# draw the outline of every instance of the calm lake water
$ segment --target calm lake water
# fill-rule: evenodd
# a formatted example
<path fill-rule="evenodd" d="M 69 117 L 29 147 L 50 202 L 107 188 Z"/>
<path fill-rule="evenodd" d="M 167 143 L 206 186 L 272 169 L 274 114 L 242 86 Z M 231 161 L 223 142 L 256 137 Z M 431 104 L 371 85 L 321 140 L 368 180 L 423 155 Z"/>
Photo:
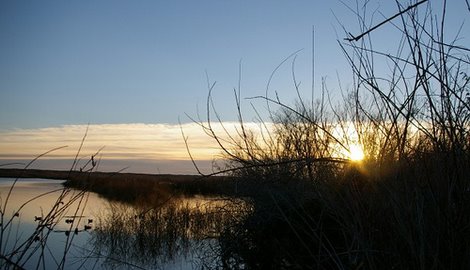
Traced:
<path fill-rule="evenodd" d="M 64 189 L 60 180 L 35 179 L 19 179 L 8 198 L 8 193 L 15 179 L 0 178 L 0 198 L 2 214 L 1 253 L 9 257 L 9 264 L 4 260 L 0 260 L 0 268 L 14 268 L 12 263 L 17 263 L 27 269 L 107 269 L 184 269 L 217 268 L 220 264 L 220 248 L 217 239 L 221 232 L 240 217 L 246 209 L 246 205 L 243 201 L 225 200 L 218 198 L 196 197 L 171 197 L 152 205 L 130 205 L 106 200 L 94 193 L 83 192 L 72 189 Z"/>

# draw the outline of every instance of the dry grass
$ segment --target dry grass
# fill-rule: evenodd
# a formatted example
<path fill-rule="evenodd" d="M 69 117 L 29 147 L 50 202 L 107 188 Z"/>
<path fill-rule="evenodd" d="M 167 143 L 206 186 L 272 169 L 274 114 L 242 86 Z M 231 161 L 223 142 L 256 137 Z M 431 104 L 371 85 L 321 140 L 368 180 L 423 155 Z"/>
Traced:
<path fill-rule="evenodd" d="M 446 40 L 443 34 L 446 8 L 434 15 L 431 4 L 425 1 L 408 9 L 396 2 L 402 12 L 397 13 L 395 26 L 403 38 L 397 42 L 395 56 L 374 47 L 372 26 L 365 24 L 370 21 L 366 2 L 353 9 L 364 34 L 340 44 L 353 72 L 354 82 L 339 105 L 331 105 L 326 89 L 318 102 L 312 103 L 300 99 L 293 108 L 275 97 L 254 97 L 266 101 L 270 123 L 275 123 L 275 130 L 268 134 L 248 130 L 244 124 L 239 90 L 234 92 L 240 120 L 237 134 L 217 134 L 212 128 L 210 121 L 222 121 L 214 108 L 211 96 L 214 86 L 210 84 L 207 105 L 207 120 L 199 122 L 209 136 L 213 138 L 229 161 L 225 171 L 240 178 L 249 187 L 258 187 L 249 195 L 255 205 L 253 213 L 221 239 L 227 251 L 221 254 L 230 267 L 235 268 L 245 264 L 249 268 L 379 269 L 470 269 L 470 198 L 470 85 L 468 48 L 455 45 L 459 39 Z M 367 158 L 361 162 L 353 162 L 336 154 L 338 150 L 347 151 L 350 143 L 361 143 Z M 379 62 L 388 64 L 389 69 L 385 75 L 375 68 Z M 351 125 L 356 133 L 355 139 L 346 134 Z M 298 94 L 299 86 L 294 77 L 294 88 Z M 266 122 L 260 120 L 259 127 L 267 126 Z M 262 134 L 262 138 L 255 138 L 252 134 Z"/>

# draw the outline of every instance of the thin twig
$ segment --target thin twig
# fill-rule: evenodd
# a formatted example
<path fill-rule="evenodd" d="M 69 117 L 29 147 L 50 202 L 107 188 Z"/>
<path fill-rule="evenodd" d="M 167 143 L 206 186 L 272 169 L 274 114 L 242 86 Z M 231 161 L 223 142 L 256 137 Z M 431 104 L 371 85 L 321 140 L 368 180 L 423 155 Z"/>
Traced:
<path fill-rule="evenodd" d="M 383 25 L 388 22 L 392 20 L 406 12 L 428 1 L 429 0 L 423 0 L 419 2 L 410 6 L 404 10 L 385 20 L 366 31 L 361 34 L 357 36 L 355 36 L 350 33 L 349 32 L 350 37 L 348 38 L 344 38 L 345 40 L 350 42 L 355 41 L 357 41 L 364 37 L 366 35 Z"/>

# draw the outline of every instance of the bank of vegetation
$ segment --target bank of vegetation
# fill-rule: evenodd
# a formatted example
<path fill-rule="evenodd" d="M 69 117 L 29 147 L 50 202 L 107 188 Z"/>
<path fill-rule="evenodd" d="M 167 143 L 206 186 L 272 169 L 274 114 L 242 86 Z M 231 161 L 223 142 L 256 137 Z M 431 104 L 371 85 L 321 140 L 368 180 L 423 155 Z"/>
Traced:
<path fill-rule="evenodd" d="M 398 12 L 379 24 L 370 24 L 373 13 L 366 1 L 351 9 L 358 18 L 360 32 L 355 36 L 344 26 L 346 37 L 339 45 L 350 65 L 353 75 L 353 84 L 347 89 L 340 89 L 343 97 L 338 103 L 333 101 L 325 85 L 318 100 L 309 101 L 301 97 L 300 86 L 295 77 L 295 54 L 288 58 L 284 63 L 292 62 L 293 90 L 300 96 L 295 106 L 285 103 L 267 89 L 265 96 L 250 98 L 264 101 L 269 115 L 268 119 L 259 119 L 260 130 L 250 130 L 244 122 L 240 89 L 234 91 L 239 123 L 236 133 L 218 133 L 214 126 L 223 124 L 211 98 L 216 84 L 208 82 L 207 119 L 197 121 L 220 148 L 228 162 L 224 172 L 241 180 L 241 189 L 246 188 L 253 206 L 251 214 L 225 232 L 219 240 L 223 249 L 224 267 L 233 268 L 268 269 L 470 269 L 470 179 L 470 103 L 469 48 L 460 43 L 458 29 L 451 32 L 458 37 L 449 40 L 450 31 L 446 26 L 446 0 L 438 7 L 433 7 L 430 1 L 414 1 L 408 6 L 396 2 Z M 383 27 L 401 37 L 389 42 L 386 48 L 376 46 L 375 35 Z M 366 157 L 360 161 L 351 161 L 347 154 L 353 145 L 360 145 Z"/>
<path fill-rule="evenodd" d="M 203 264 L 210 268 L 233 269 L 470 269 L 470 114 L 470 48 L 462 44 L 456 29 L 450 34 L 446 24 L 446 0 L 438 7 L 433 7 L 431 1 L 424 0 L 405 5 L 396 0 L 397 13 L 376 24 L 370 16 L 378 13 L 369 9 L 367 0 L 351 9 L 358 19 L 360 31 L 354 35 L 344 26 L 346 38 L 338 43 L 351 67 L 354 83 L 347 89 L 341 89 L 342 99 L 335 102 L 324 84 L 317 99 L 309 101 L 302 97 L 294 71 L 296 54 L 289 57 L 282 64 L 292 63 L 293 89 L 298 95 L 297 104 L 291 105 L 283 102 L 267 88 L 266 95 L 252 98 L 263 101 L 269 118 L 259 120 L 260 130 L 250 130 L 245 123 L 240 88 L 234 91 L 239 120 L 237 133 L 218 133 L 214 126 L 224 124 L 211 99 L 216 84 L 208 83 L 207 118 L 198 122 L 211 139 L 219 146 L 227 163 L 220 172 L 221 178 L 210 177 L 203 180 L 176 181 L 169 185 L 164 181 L 96 179 L 91 181 L 81 177 L 79 181 L 69 180 L 68 185 L 130 202 L 144 201 L 176 192 L 191 194 L 217 194 L 232 199 L 238 195 L 249 209 L 217 230 L 216 246 L 205 259 L 215 258 L 216 263 Z M 401 37 L 385 44 L 392 47 L 380 48 L 374 40 L 375 33 L 385 27 Z M 353 146 L 363 148 L 364 160 L 352 161 L 348 155 Z M 149 222 L 161 214 L 158 203 Z M 150 231 L 155 223 L 143 223 Z M 9 265 L 15 266 L 16 262 L 7 257 Z"/>
<path fill-rule="evenodd" d="M 237 177 L 222 176 L 204 177 L 200 175 L 156 174 L 128 173 L 120 172 L 80 171 L 73 170 L 67 171 L 30 169 L 0 169 L 0 177 L 17 178 L 41 178 L 48 179 L 65 180 L 64 185 L 65 187 L 94 192 L 110 200 L 132 203 L 138 200 L 147 200 L 151 197 L 165 197 L 171 194 L 173 196 L 194 196 L 198 195 L 217 196 L 244 196 L 237 189 L 238 181 Z"/>

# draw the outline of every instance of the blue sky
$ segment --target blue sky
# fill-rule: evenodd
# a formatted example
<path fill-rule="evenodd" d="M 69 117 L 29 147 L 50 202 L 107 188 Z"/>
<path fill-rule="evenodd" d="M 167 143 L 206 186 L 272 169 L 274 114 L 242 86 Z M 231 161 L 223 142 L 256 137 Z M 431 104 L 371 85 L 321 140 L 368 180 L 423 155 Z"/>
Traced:
<path fill-rule="evenodd" d="M 344 3 L 355 9 L 355 1 L 271 0 L 126 1 L 122 0 L 40 1 L 13 1 L 0 1 L 0 140 L 2 159 L 19 155 L 26 160 L 53 147 L 79 143 L 90 122 L 89 135 L 95 138 L 104 137 L 106 141 L 92 140 L 91 146 L 107 145 L 110 152 L 122 151 L 122 143 L 129 144 L 129 156 L 135 154 L 133 158 L 145 158 L 141 154 L 150 150 L 157 154 L 154 159 L 166 159 L 166 154 L 158 149 L 176 142 L 184 153 L 178 121 L 190 122 L 185 113 L 193 116 L 204 113 L 207 94 L 206 71 L 212 82 L 217 81 L 214 94 L 215 104 L 224 121 L 236 121 L 236 109 L 233 97 L 233 88 L 237 87 L 240 60 L 242 64 L 241 87 L 242 97 L 264 95 L 267 82 L 272 71 L 289 55 L 298 50 L 295 72 L 297 80 L 301 82 L 301 95 L 307 98 L 311 97 L 312 69 L 312 27 L 315 26 L 315 91 L 320 92 L 321 78 L 325 79 L 332 96 L 340 96 L 337 73 L 345 90 L 351 85 L 352 75 L 338 43 L 345 35 L 336 18 L 353 34 L 358 34 L 357 19 Z M 288 104 L 293 104 L 296 98 L 291 75 L 291 62 L 287 62 L 278 72 L 271 83 L 271 94 L 277 91 L 281 99 Z M 448 35 L 453 36 L 470 13 L 464 0 L 448 1 Z M 369 11 L 375 14 L 368 24 L 373 25 L 398 12 L 395 1 L 369 1 Z M 394 49 L 399 38 L 393 24 L 388 24 L 373 32 L 374 46 Z M 155 135 L 146 141 L 161 140 L 150 149 L 142 145 L 141 132 L 150 132 Z M 469 46 L 467 24 L 462 30 L 458 45 Z M 246 120 L 251 121 L 254 116 L 249 107 L 249 101 L 244 102 Z M 198 135 L 194 135 L 196 148 L 208 142 Z M 103 131 L 115 130 L 121 137 L 108 137 Z M 437 12 L 443 1 L 429 0 Z M 266 104 L 259 102 L 260 112 Z M 138 127 L 126 134 L 130 127 Z"/>
<path fill-rule="evenodd" d="M 137 123 L 177 123 L 179 115 L 185 123 L 184 112 L 195 116 L 197 107 L 204 108 L 207 94 L 205 71 L 213 81 L 217 81 L 215 96 L 217 107 L 227 120 L 235 120 L 232 90 L 238 83 L 238 62 L 242 60 L 242 97 L 248 97 L 263 94 L 269 75 L 286 56 L 302 48 L 296 62 L 296 73 L 304 96 L 309 97 L 311 88 L 312 26 L 316 29 L 316 90 L 320 88 L 320 77 L 326 77 L 334 93 L 337 71 L 341 76 L 342 83 L 347 84 L 351 80 L 345 59 L 337 44 L 337 38 L 344 38 L 343 33 L 333 14 L 353 32 L 357 32 L 355 16 L 339 1 L 288 1 L 282 0 L 233 1 L 211 0 L 189 1 L 134 1 L 112 0 L 90 1 L 1 1 L 0 7 L 0 129 L 49 127 L 68 124 Z M 288 104 L 295 100 L 289 64 L 275 77 L 272 86 Z M 370 1 L 370 9 L 379 8 L 384 15 L 376 15 L 374 21 L 379 22 L 383 17 L 397 12 L 393 1 Z M 463 0 L 449 4 L 454 14 L 463 14 L 450 19 L 461 23 L 466 12 Z M 383 31 L 377 31 L 376 43 L 386 43 L 394 39 Z M 344 1 L 353 7 L 354 1 Z"/>
<path fill-rule="evenodd" d="M 302 82 L 305 93 L 309 93 L 311 81 L 311 25 L 316 27 L 317 76 L 336 76 L 334 71 L 344 69 L 345 61 L 336 43 L 334 11 L 340 18 L 347 20 L 350 13 L 337 1 L 144 1 L 105 0 L 101 1 L 1 1 L 0 9 L 0 128 L 30 128 L 89 123 L 175 123 L 185 112 L 195 115 L 197 105 L 203 108 L 207 94 L 205 70 L 213 81 L 217 81 L 216 98 L 218 106 L 228 119 L 234 119 L 232 92 L 238 81 L 238 62 L 242 59 L 242 96 L 247 97 L 263 93 L 270 73 L 286 56 L 302 48 L 297 61 L 297 75 Z M 278 76 L 272 85 L 290 100 L 295 98 L 291 88 L 290 65 L 285 73 Z"/>

